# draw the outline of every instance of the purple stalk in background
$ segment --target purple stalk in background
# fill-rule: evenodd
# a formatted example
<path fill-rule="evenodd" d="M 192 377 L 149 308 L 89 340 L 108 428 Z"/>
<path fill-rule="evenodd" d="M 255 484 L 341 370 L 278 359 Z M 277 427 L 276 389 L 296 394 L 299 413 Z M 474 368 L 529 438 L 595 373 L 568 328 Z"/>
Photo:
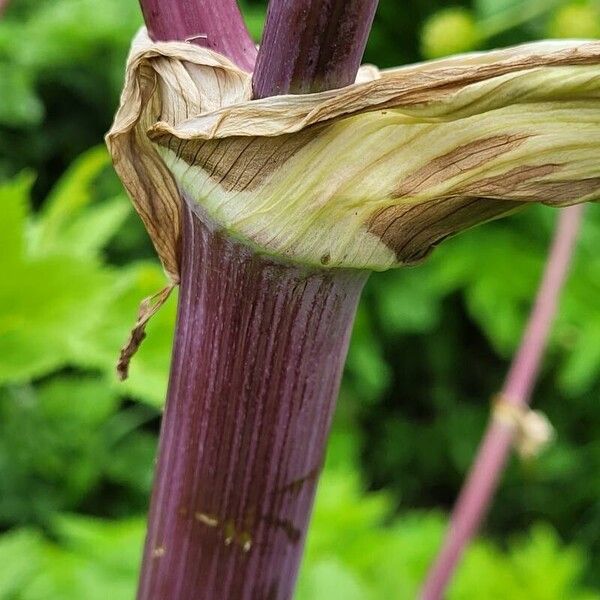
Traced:
<path fill-rule="evenodd" d="M 253 91 L 255 99 L 291 93 L 308 93 L 343 87 L 354 82 L 365 48 L 377 6 L 379 0 L 270 0 L 266 24 L 253 78 Z"/>
<path fill-rule="evenodd" d="M 189 199 L 182 198 L 182 261 L 179 306 L 168 395 L 163 421 L 138 600 L 174 599 L 181 600 L 286 600 L 292 597 L 355 312 L 367 274 L 357 271 L 306 269 L 265 258 L 204 223 Z M 250 69 L 253 57 L 245 28 L 234 1 L 190 3 L 184 0 L 140 0 L 148 28 L 153 39 L 183 39 L 206 33 L 209 46 Z M 337 15 L 329 10 L 329 3 L 313 3 L 311 15 L 322 29 L 310 29 L 303 37 L 305 45 L 324 28 L 331 33 L 312 42 L 316 57 L 327 54 L 319 49 L 322 42 L 339 49 L 314 71 L 297 71 L 293 77 L 309 90 L 317 78 L 321 90 L 334 64 L 344 76 L 331 78 L 335 85 L 353 81 L 371 22 L 351 24 L 350 14 L 345 17 L 346 28 L 337 28 L 334 36 L 325 19 Z M 273 62 L 287 64 L 286 54 L 295 52 L 293 41 L 273 47 L 267 39 L 263 45 Z M 277 11 L 271 7 L 266 29 L 277 32 L 279 25 L 272 22 Z M 348 43 L 361 30 L 361 48 Z M 364 14 L 358 9 L 352 13 L 357 20 Z"/>
<path fill-rule="evenodd" d="M 492 418 L 480 446 L 474 463 L 454 508 L 444 543 L 428 575 L 420 596 L 421 600 L 441 600 L 448 584 L 466 547 L 481 525 L 498 484 L 514 438 L 514 428 L 501 420 Z M 556 313 L 559 294 L 566 277 L 583 213 L 584 205 L 576 205 L 563 210 L 560 215 L 557 229 L 541 284 L 519 349 L 512 363 L 500 396 L 504 402 L 519 409 L 525 409 L 529 403 L 553 319 Z"/>

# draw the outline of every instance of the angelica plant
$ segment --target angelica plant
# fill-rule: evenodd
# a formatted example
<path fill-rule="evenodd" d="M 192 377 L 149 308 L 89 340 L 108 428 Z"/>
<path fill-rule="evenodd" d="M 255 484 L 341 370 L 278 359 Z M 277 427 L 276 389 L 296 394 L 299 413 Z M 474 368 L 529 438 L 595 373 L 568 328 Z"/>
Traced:
<path fill-rule="evenodd" d="M 170 281 L 163 293 L 144 303 L 137 324 L 121 356 L 120 374 L 126 376 L 128 361 L 143 338 L 145 324 L 175 284 L 181 287 L 170 380 L 138 597 L 191 599 L 288 598 L 292 595 L 357 301 L 369 273 L 419 263 L 439 242 L 471 226 L 519 210 L 534 202 L 563 206 L 597 199 L 600 189 L 600 166 L 594 156 L 600 145 L 600 42 L 545 42 L 382 71 L 370 65 L 358 69 L 377 2 L 326 0 L 270 1 L 263 43 L 257 55 L 234 2 L 141 1 L 147 26 L 133 40 L 120 107 L 107 139 L 116 169 L 147 228 Z"/>

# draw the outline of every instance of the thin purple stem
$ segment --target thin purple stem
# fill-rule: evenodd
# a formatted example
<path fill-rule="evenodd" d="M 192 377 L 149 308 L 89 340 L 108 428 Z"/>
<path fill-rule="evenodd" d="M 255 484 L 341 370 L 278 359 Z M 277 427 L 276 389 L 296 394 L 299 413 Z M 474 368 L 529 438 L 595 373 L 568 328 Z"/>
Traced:
<path fill-rule="evenodd" d="M 143 16 L 150 36 L 154 41 L 185 40 L 211 49 L 228 57 L 240 67 L 249 71 L 253 70 L 256 57 L 256 48 L 250 37 L 239 9 L 235 0 L 140 0 Z"/>
<path fill-rule="evenodd" d="M 265 28 L 253 78 L 253 91 L 255 99 L 290 93 L 307 93 L 343 87 L 354 82 L 365 48 L 377 6 L 379 0 L 270 0 Z"/>
<path fill-rule="evenodd" d="M 428 575 L 420 596 L 421 600 L 440 600 L 468 544 L 478 530 L 487 512 L 509 454 L 514 435 L 513 428 L 499 420 L 491 419 L 473 465 L 454 508 L 444 543 Z M 519 349 L 513 361 L 500 395 L 506 403 L 519 407 L 528 406 L 552 323 L 556 314 L 559 295 L 567 274 L 584 208 L 582 204 L 564 209 L 561 213 L 541 284 Z"/>
<path fill-rule="evenodd" d="M 568 270 L 584 207 L 582 204 L 565 209 L 560 217 L 555 240 L 549 257 L 547 269 L 520 347 L 508 373 L 503 391 L 506 397 L 514 397 L 516 402 L 524 404 L 528 402 L 537 376 L 551 325 L 557 310 L 559 294 Z"/>

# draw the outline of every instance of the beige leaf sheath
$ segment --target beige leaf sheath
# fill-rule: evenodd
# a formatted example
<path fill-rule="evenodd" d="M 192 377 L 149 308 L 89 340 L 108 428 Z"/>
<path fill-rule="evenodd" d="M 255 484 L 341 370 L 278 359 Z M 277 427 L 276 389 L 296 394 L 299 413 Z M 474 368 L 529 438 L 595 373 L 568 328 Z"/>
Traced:
<path fill-rule="evenodd" d="M 178 282 L 181 192 L 211 222 L 266 254 L 303 264 L 382 270 L 420 260 L 441 240 L 461 230 L 535 202 L 561 206 L 600 198 L 600 42 L 541 42 L 498 51 L 472 54 L 385 71 L 363 66 L 354 86 L 313 94 L 250 100 L 251 76 L 214 51 L 179 42 L 152 43 L 143 29 L 133 42 L 121 104 L 107 140 L 117 170 L 149 232 L 171 280 Z"/>

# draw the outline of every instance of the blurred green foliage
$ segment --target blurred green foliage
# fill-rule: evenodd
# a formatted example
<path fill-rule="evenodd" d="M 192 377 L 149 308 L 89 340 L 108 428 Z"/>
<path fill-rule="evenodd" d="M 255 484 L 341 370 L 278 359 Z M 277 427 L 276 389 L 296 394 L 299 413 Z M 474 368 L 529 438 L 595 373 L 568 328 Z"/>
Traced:
<path fill-rule="evenodd" d="M 141 22 L 136 0 L 76 0 L 13 0 L 0 25 L 0 201 L 3 212 L 0 249 L 0 528 L 0 600 L 71 600 L 133 597 L 161 407 L 165 391 L 176 302 L 174 296 L 154 318 L 126 383 L 117 383 L 113 365 L 142 298 L 162 288 L 164 277 L 145 235 L 109 165 L 107 153 L 98 146 L 116 107 L 129 40 Z M 488 398 L 499 388 L 523 327 L 540 274 L 557 213 L 538 207 L 514 217 L 486 225 L 442 245 L 423 266 L 372 276 L 359 308 L 325 472 L 322 481 L 298 591 L 299 600 L 379 600 L 412 598 L 441 540 L 445 521 L 440 510 L 449 508 L 476 449 L 488 415 Z M 557 427 L 557 442 L 534 463 L 511 463 L 481 540 L 469 551 L 450 592 L 449 599 L 581 600 L 595 598 L 600 571 L 600 406 L 600 207 L 589 206 L 572 273 L 565 291 L 535 401 Z M 365 60 L 388 66 L 453 52 L 521 42 L 546 36 L 599 37 L 599 1 L 476 0 L 470 5 L 429 0 L 409 3 L 381 0 Z M 245 1 L 243 8 L 254 37 L 259 38 L 265 3 Z"/>

